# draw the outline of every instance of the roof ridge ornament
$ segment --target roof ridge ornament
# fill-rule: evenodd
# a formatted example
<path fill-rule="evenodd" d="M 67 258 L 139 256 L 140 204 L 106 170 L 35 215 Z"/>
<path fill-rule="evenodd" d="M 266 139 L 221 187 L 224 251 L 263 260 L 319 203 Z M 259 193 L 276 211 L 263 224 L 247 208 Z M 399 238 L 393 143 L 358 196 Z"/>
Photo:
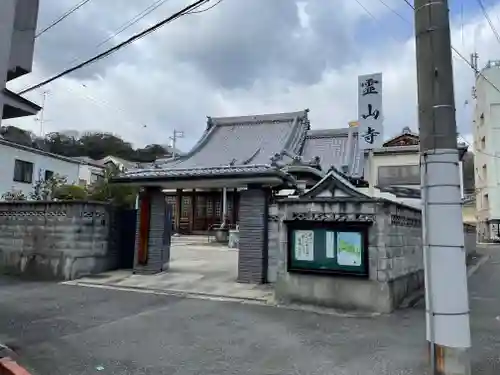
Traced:
<path fill-rule="evenodd" d="M 207 131 L 211 129 L 214 125 L 214 122 L 212 118 L 213 117 L 207 116 L 207 124 L 206 129 Z"/>

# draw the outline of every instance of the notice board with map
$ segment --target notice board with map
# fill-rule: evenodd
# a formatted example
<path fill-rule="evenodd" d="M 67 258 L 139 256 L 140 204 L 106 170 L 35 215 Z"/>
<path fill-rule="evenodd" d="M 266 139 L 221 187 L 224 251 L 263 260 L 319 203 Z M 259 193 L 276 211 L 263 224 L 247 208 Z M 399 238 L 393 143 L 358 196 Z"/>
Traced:
<path fill-rule="evenodd" d="M 368 232 L 369 226 L 361 224 L 357 225 L 342 223 L 308 222 L 288 222 L 288 272 L 307 272 L 352 275 L 368 277 Z"/>

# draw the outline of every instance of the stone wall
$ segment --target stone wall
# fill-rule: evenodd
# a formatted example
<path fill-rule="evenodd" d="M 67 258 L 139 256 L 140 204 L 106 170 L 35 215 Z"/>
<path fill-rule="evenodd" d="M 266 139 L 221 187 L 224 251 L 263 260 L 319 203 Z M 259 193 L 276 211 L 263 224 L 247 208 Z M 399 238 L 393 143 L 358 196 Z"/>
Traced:
<path fill-rule="evenodd" d="M 275 283 L 276 298 L 283 302 L 303 302 L 349 309 L 358 309 L 385 312 L 390 312 L 398 306 L 406 296 L 424 285 L 421 228 L 421 214 L 419 210 L 384 200 L 360 199 L 316 198 L 307 200 L 303 199 L 287 199 L 275 202 L 270 208 L 269 225 L 268 280 Z M 337 221 L 340 215 L 343 220 L 356 220 L 370 221 L 368 254 L 369 262 L 369 275 L 366 279 L 335 275 L 302 274 L 287 271 L 287 252 L 288 240 L 286 220 L 308 220 Z"/>
<path fill-rule="evenodd" d="M 239 245 L 238 268 L 238 281 L 245 283 L 262 283 L 266 282 L 268 265 L 268 206 L 269 192 L 259 187 L 255 187 L 241 192 L 239 210 L 240 208 L 239 221 Z"/>
<path fill-rule="evenodd" d="M 60 280 L 68 280 L 77 278 L 83 275 L 102 272 L 116 267 L 118 263 L 118 256 L 116 247 L 109 235 L 113 233 L 112 218 L 112 211 L 108 205 L 100 202 L 83 202 L 69 201 L 67 202 L 0 202 L 0 272 L 19 275 L 27 278 L 39 280 L 53 279 Z"/>

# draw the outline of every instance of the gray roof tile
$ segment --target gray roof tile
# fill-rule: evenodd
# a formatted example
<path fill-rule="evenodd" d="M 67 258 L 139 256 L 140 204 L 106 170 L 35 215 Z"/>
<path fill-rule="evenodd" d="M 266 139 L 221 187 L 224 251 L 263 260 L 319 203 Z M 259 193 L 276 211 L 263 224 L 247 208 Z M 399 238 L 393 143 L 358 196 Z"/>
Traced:
<path fill-rule="evenodd" d="M 339 170 L 343 171 L 343 166 L 347 166 L 347 174 L 356 177 L 363 176 L 364 158 L 358 150 L 357 131 L 352 128 L 344 128 L 342 129 L 312 130 L 308 132 L 305 141 L 302 154 L 304 160 L 310 160 L 317 156 L 320 158 L 320 163 L 321 167 L 324 172 L 328 171 L 332 166 Z"/>
<path fill-rule="evenodd" d="M 158 166 L 160 168 L 136 170 L 126 172 L 123 177 L 128 178 L 181 176 L 191 173 L 195 175 L 210 175 L 216 173 L 230 173 L 230 169 L 240 168 L 242 172 L 250 172 L 254 170 L 251 166 L 270 167 L 272 157 L 278 153 L 285 151 L 295 154 L 299 152 L 304 141 L 306 133 L 309 128 L 309 122 L 307 116 L 308 110 L 298 112 L 219 118 L 208 118 L 207 129 L 199 141 L 190 152 Z"/>

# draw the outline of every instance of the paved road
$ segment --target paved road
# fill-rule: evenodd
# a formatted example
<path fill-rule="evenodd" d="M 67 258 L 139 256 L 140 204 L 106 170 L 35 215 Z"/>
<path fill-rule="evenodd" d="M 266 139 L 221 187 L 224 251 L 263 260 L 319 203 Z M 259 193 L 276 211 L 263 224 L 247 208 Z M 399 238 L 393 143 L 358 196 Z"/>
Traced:
<path fill-rule="evenodd" d="M 306 374 L 310 375 L 403 374 L 422 374 L 425 357 L 423 310 L 405 310 L 389 317 L 367 318 L 345 318 L 252 305 L 191 299 L 54 284 L 24 283 L 8 280 L 0 280 L 0 340 L 15 347 L 26 365 L 37 375 L 82 375 L 95 374 L 174 375 L 217 374 L 275 375 Z M 496 290 L 500 282 L 500 260 L 493 259 L 471 279 L 471 296 L 473 305 L 474 355 L 476 374 L 497 375 L 500 369 L 500 321 L 496 319 L 500 312 L 500 302 Z"/>

